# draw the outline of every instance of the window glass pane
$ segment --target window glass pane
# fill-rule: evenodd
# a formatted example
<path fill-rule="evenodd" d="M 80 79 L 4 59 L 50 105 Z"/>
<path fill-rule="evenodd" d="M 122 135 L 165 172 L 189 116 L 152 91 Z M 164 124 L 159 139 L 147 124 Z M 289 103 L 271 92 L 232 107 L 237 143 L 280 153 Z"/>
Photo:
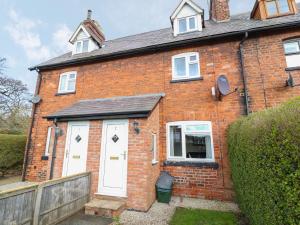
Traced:
<path fill-rule="evenodd" d="M 180 58 L 175 58 L 175 72 L 176 76 L 186 76 L 186 58 L 184 57 Z"/>
<path fill-rule="evenodd" d="M 298 53 L 300 51 L 299 46 L 299 42 L 288 42 L 284 44 L 285 53 L 288 54 L 294 53 Z"/>
<path fill-rule="evenodd" d="M 288 2 L 287 0 L 278 0 L 279 8 L 280 13 L 286 13 L 290 12 L 290 11 L 289 7 Z"/>
<path fill-rule="evenodd" d="M 84 40 L 83 43 L 83 50 L 81 51 L 85 52 L 89 52 L 88 51 L 89 40 Z"/>
<path fill-rule="evenodd" d="M 196 61 L 197 60 L 197 56 L 195 55 L 191 56 L 190 57 L 190 61 Z"/>
<path fill-rule="evenodd" d="M 60 86 L 60 91 L 64 91 L 66 88 L 67 75 L 63 75 L 62 77 L 61 75 Z"/>
<path fill-rule="evenodd" d="M 70 91 L 75 91 L 75 87 L 76 81 L 74 80 L 69 80 L 68 82 L 68 86 L 67 90 Z"/>
<path fill-rule="evenodd" d="M 269 17 L 270 16 L 276 15 L 278 14 L 277 9 L 276 2 L 274 1 L 267 1 L 266 4 Z"/>
<path fill-rule="evenodd" d="M 199 76 L 199 74 L 198 63 L 192 63 L 194 64 L 189 64 L 189 76 L 192 77 Z"/>
<path fill-rule="evenodd" d="M 191 30 L 196 29 L 196 21 L 195 17 L 191 17 L 190 19 L 189 17 L 189 29 Z"/>
<path fill-rule="evenodd" d="M 207 132 L 211 130 L 208 128 L 210 128 L 208 124 L 204 124 L 200 125 L 187 125 L 186 128 L 186 132 Z"/>
<path fill-rule="evenodd" d="M 70 74 L 69 77 L 69 79 L 74 79 L 75 78 L 75 74 Z"/>
<path fill-rule="evenodd" d="M 186 158 L 197 159 L 212 159 L 212 152 L 211 143 L 211 139 L 210 135 L 192 134 L 186 134 Z"/>
<path fill-rule="evenodd" d="M 81 42 L 77 42 L 76 49 L 77 54 L 78 53 L 81 52 Z"/>
<path fill-rule="evenodd" d="M 184 19 L 179 19 L 179 33 L 182 33 L 187 32 L 187 25 L 185 17 Z"/>
<path fill-rule="evenodd" d="M 182 132 L 181 134 L 182 129 L 181 126 L 171 126 L 170 129 L 170 156 L 172 157 L 176 156 L 178 157 L 182 157 Z"/>

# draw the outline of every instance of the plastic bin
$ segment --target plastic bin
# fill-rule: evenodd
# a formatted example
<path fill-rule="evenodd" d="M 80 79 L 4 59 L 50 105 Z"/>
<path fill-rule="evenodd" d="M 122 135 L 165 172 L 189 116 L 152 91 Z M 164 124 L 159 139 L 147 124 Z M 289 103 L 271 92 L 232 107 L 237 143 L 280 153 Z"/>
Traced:
<path fill-rule="evenodd" d="M 161 172 L 160 176 L 156 184 L 156 188 L 157 198 L 158 202 L 165 203 L 169 203 L 171 199 L 172 193 L 172 189 L 174 178 L 167 172 Z"/>

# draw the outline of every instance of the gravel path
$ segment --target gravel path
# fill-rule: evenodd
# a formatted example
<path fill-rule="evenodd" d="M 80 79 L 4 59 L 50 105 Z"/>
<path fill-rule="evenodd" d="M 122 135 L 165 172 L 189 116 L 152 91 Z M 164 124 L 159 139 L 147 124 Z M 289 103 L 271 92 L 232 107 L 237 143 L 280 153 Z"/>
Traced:
<path fill-rule="evenodd" d="M 237 205 L 233 203 L 225 202 L 213 201 L 198 199 L 173 197 L 170 204 L 164 204 L 155 202 L 147 213 L 131 211 L 127 211 L 123 212 L 120 218 L 121 224 L 126 225 L 168 225 L 168 223 L 175 211 L 176 207 L 193 208 L 202 209 L 206 209 L 220 211 L 239 212 L 239 209 Z"/>

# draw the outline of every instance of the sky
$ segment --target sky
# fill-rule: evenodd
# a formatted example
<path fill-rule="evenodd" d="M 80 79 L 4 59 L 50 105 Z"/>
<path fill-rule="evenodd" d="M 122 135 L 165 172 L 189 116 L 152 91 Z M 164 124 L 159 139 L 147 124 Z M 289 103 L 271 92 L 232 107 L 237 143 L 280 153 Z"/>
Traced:
<path fill-rule="evenodd" d="M 163 28 L 170 27 L 170 22 L 169 17 L 181 0 L 71 0 L 0 0 L 0 57 L 5 57 L 7 60 L 5 74 L 10 77 L 21 80 L 28 86 L 30 92 L 34 92 L 37 73 L 28 71 L 28 67 L 32 66 L 69 51 L 71 47 L 68 41 L 70 37 L 81 21 L 85 19 L 88 9 L 92 9 L 93 13 L 92 18 L 98 21 L 104 30 L 107 41 L 116 38 Z M 230 9 L 232 14 L 250 11 L 252 9 L 255 0 L 230 0 Z M 208 0 L 197 0 L 201 2 L 201 6 L 207 12 L 207 4 Z"/>

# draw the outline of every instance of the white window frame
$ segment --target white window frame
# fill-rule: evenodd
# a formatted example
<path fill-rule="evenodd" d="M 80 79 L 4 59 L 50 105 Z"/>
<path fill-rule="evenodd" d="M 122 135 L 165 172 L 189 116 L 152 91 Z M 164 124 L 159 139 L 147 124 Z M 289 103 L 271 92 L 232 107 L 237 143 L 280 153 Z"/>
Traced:
<path fill-rule="evenodd" d="M 58 89 L 58 93 L 61 94 L 68 93 L 72 93 L 76 91 L 77 76 L 77 72 L 76 71 L 72 71 L 70 72 L 66 72 L 61 74 L 60 76 Z M 71 80 L 75 80 L 75 85 L 74 90 L 68 90 L 68 82 Z M 65 89 L 63 90 L 61 90 L 62 82 L 62 78 L 63 76 L 67 76 L 65 87 Z M 75 75 L 75 78 L 70 79 L 70 75 Z"/>
<path fill-rule="evenodd" d="M 197 15 L 192 15 L 194 16 L 184 17 L 178 18 L 177 21 L 178 32 L 176 33 L 181 34 L 182 34 L 191 32 L 196 31 L 198 30 L 198 26 Z M 187 29 L 186 31 L 182 32 L 180 32 L 180 22 L 181 20 L 185 20 L 186 25 Z M 189 20 L 190 18 L 194 18 L 195 22 L 195 28 L 191 29 L 190 26 Z"/>
<path fill-rule="evenodd" d="M 151 133 L 151 148 L 153 147 L 153 149 L 151 149 L 152 154 L 153 154 L 152 157 L 152 164 L 156 164 L 158 162 L 157 153 L 157 135 L 155 133 Z"/>
<path fill-rule="evenodd" d="M 75 54 L 77 54 L 89 52 L 90 46 L 90 39 L 84 39 L 76 41 L 75 46 Z M 87 51 L 83 51 L 83 43 L 84 41 L 88 41 L 88 47 Z M 79 51 L 77 51 L 77 47 L 78 43 L 81 43 L 81 47 Z"/>
<path fill-rule="evenodd" d="M 178 121 L 174 122 L 171 122 L 166 124 L 167 138 L 166 142 L 167 146 L 167 159 L 171 161 L 183 161 L 202 162 L 215 162 L 214 151 L 213 138 L 212 127 L 212 123 L 209 121 Z M 185 134 L 189 132 L 185 132 L 185 127 L 188 125 L 208 125 L 210 129 L 206 132 L 202 132 L 204 133 L 208 133 L 210 134 L 211 144 L 211 154 L 212 158 L 211 159 L 205 158 L 207 159 L 204 159 L 186 158 L 186 145 Z M 170 144 L 170 127 L 172 126 L 181 126 L 181 131 L 182 141 L 181 139 L 182 145 L 182 155 L 181 157 L 175 156 L 171 156 Z"/>
<path fill-rule="evenodd" d="M 176 55 L 172 57 L 172 80 L 181 80 L 188 79 L 199 78 L 201 77 L 200 64 L 200 57 L 198 52 L 191 52 L 187 53 L 184 53 Z M 186 73 L 185 76 L 178 76 L 176 73 L 175 60 L 179 58 L 185 58 Z M 194 64 L 197 63 L 198 67 L 198 73 L 200 73 L 196 76 L 190 76 L 189 70 L 189 66 L 190 64 Z M 190 61 L 190 57 L 192 56 L 196 56 L 196 60 L 194 61 Z"/>
<path fill-rule="evenodd" d="M 52 133 L 53 127 L 48 127 L 47 134 L 46 144 L 45 149 L 44 156 L 49 156 L 50 154 L 50 149 L 48 148 L 50 148 Z"/>
<path fill-rule="evenodd" d="M 300 40 L 299 38 L 297 39 L 290 39 L 283 42 L 284 51 L 286 59 L 287 67 L 288 68 L 300 67 Z M 299 51 L 297 52 L 291 53 L 287 53 L 285 50 L 285 44 L 289 44 L 287 43 L 298 43 L 299 49 Z"/>

